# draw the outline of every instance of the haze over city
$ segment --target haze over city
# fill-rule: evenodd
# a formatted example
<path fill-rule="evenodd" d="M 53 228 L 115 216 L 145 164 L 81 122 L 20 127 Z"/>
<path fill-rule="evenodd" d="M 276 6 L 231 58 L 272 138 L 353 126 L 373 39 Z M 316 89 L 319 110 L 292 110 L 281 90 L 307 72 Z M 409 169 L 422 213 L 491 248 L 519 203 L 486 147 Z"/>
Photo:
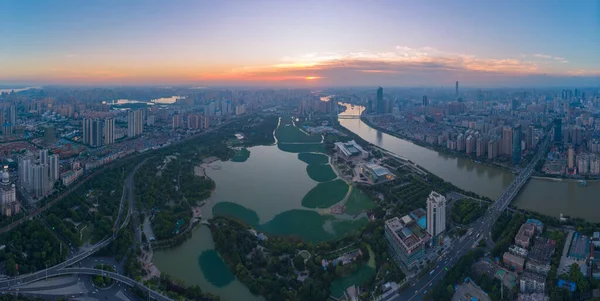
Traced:
<path fill-rule="evenodd" d="M 308 301 L 600 301 L 600 31 L 600 1 L 384 0 L 221 0 L 105 0 L 0 0 L 0 301 L 105 300 Z"/>
<path fill-rule="evenodd" d="M 0 84 L 121 85 L 218 85 L 318 87 L 323 86 L 452 86 L 455 80 L 473 87 L 557 86 L 566 85 L 596 86 L 600 72 L 600 3 L 596 1 L 553 2 L 519 1 L 179 1 L 175 4 L 167 1 L 135 1 L 1 1 L 0 6 L 0 33 L 3 39 L 0 51 Z"/>

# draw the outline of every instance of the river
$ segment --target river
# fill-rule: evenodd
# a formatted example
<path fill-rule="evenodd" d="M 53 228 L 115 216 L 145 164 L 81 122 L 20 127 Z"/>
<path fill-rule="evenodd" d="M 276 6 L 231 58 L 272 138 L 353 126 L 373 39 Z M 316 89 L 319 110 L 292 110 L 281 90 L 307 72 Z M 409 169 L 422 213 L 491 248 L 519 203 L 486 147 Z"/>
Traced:
<path fill-rule="evenodd" d="M 470 160 L 440 153 L 415 144 L 409 141 L 389 135 L 367 125 L 359 119 L 339 119 L 341 125 L 358 135 L 365 140 L 410 160 L 458 187 L 485 196 L 496 199 L 501 193 L 514 179 L 514 175 L 501 169 L 477 163 Z M 593 222 L 600 222 L 600 204 L 596 197 L 600 192 L 600 182 L 590 182 L 587 187 L 581 187 L 577 182 L 548 180 L 544 179 L 531 179 L 512 203 L 518 207 L 534 211 L 554 217 L 559 217 L 560 213 L 575 217 L 580 217 Z M 348 109 L 340 115 L 356 115 L 365 108 L 343 104 Z"/>

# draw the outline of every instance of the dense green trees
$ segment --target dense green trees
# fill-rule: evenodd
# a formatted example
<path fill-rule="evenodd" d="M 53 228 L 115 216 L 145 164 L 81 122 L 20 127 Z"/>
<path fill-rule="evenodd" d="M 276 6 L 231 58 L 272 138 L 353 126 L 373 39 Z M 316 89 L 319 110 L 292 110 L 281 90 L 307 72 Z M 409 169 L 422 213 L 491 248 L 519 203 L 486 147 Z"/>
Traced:
<path fill-rule="evenodd" d="M 61 262 L 67 257 L 68 250 L 67 246 L 62 246 L 59 240 L 40 220 L 36 219 L 25 223 L 11 231 L 0 235 L 0 241 L 5 247 L 0 253 L 0 262 L 5 262 L 6 275 L 13 276 L 34 272 L 38 270 L 43 269 L 47 266 L 52 266 Z"/>
<path fill-rule="evenodd" d="M 507 215 L 505 214 L 501 215 L 492 228 L 492 238 L 495 240 L 496 244 L 491 252 L 492 256 L 497 257 L 501 257 L 503 253 L 507 251 L 509 247 L 512 243 L 516 234 L 521 226 L 526 220 L 525 216 L 519 213 L 515 213 Z"/>
<path fill-rule="evenodd" d="M 460 224 L 467 225 L 476 220 L 484 214 L 487 209 L 488 205 L 484 203 L 480 204 L 479 202 L 467 199 L 463 199 L 461 200 L 455 201 L 451 209 L 450 215 L 452 220 L 456 223 Z"/>

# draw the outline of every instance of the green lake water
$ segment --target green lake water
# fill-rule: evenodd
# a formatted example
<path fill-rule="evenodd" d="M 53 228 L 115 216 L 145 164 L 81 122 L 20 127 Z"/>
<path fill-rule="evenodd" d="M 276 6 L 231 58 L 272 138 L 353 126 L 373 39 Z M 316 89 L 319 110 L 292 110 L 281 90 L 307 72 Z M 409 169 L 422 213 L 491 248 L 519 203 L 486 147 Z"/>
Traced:
<path fill-rule="evenodd" d="M 349 187 L 344 181 L 334 178 L 327 167 L 328 157 L 323 155 L 298 154 L 306 151 L 313 152 L 323 151 L 322 144 L 313 143 L 317 138 L 301 138 L 305 141 L 313 144 L 284 144 L 268 146 L 259 146 L 248 148 L 250 156 L 241 160 L 213 163 L 205 170 L 207 175 L 215 181 L 216 188 L 211 197 L 202 208 L 202 215 L 205 220 L 216 215 L 233 217 L 244 221 L 261 232 L 271 235 L 293 236 L 308 241 L 315 242 L 338 238 L 349 232 L 363 227 L 368 222 L 365 217 L 354 219 L 321 214 L 314 208 L 326 208 L 343 199 Z M 153 261 L 160 270 L 190 285 L 198 284 L 203 290 L 219 295 L 225 300 L 263 300 L 252 295 L 247 288 L 236 279 L 214 249 L 214 244 L 209 228 L 202 226 L 195 229 L 191 238 L 178 247 L 172 249 L 157 251 Z M 315 168 L 313 176 L 325 182 L 316 182 L 307 174 L 307 163 L 325 166 Z M 285 132 L 294 138 L 280 139 L 288 142 L 298 138 L 298 132 L 288 128 Z"/>

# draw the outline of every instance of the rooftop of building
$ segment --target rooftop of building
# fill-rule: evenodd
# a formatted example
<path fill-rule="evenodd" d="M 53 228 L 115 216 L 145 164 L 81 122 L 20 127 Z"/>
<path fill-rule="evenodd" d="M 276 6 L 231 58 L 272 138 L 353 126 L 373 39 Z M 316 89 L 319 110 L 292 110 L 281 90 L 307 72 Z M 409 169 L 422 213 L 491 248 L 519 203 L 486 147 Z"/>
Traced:
<path fill-rule="evenodd" d="M 430 202 L 430 201 L 436 203 L 445 202 L 446 200 L 446 198 L 442 195 L 435 191 L 431 191 L 428 197 L 427 201 Z"/>
<path fill-rule="evenodd" d="M 374 163 L 368 163 L 364 164 L 365 167 L 371 170 L 378 176 L 383 176 L 391 174 L 389 170 L 386 168 Z"/>
<path fill-rule="evenodd" d="M 427 234 L 416 223 L 410 216 L 406 215 L 401 218 L 395 217 L 385 222 L 387 227 L 406 245 L 409 249 L 414 247 L 423 241 L 427 236 Z"/>
<path fill-rule="evenodd" d="M 454 295 L 453 295 L 451 301 L 491 301 L 491 299 L 485 291 L 484 291 L 470 280 L 470 278 L 466 278 L 464 284 L 456 286 Z"/>
<path fill-rule="evenodd" d="M 357 155 L 364 151 L 364 149 L 353 140 L 346 142 L 336 142 L 335 144 L 344 154 L 348 156 Z"/>
<path fill-rule="evenodd" d="M 522 276 L 521 279 L 528 279 L 533 280 L 537 282 L 545 282 L 546 280 L 546 276 L 536 273 L 528 271 L 525 271 Z"/>
<path fill-rule="evenodd" d="M 555 249 L 555 243 L 553 240 L 538 238 L 534 241 L 534 245 L 528 254 L 528 260 L 533 261 L 536 263 L 541 263 L 548 264 L 550 261 L 553 253 Z"/>
<path fill-rule="evenodd" d="M 518 256 L 508 252 L 506 252 L 503 254 L 503 258 L 506 258 L 512 262 L 515 262 L 520 264 L 520 265 L 524 264 L 525 260 L 525 258 L 520 256 Z"/>
<path fill-rule="evenodd" d="M 541 227 L 542 227 L 542 229 L 544 224 L 540 221 L 536 219 L 531 219 L 531 218 L 526 221 L 527 224 L 533 224 L 537 226 L 537 227 Z"/>

